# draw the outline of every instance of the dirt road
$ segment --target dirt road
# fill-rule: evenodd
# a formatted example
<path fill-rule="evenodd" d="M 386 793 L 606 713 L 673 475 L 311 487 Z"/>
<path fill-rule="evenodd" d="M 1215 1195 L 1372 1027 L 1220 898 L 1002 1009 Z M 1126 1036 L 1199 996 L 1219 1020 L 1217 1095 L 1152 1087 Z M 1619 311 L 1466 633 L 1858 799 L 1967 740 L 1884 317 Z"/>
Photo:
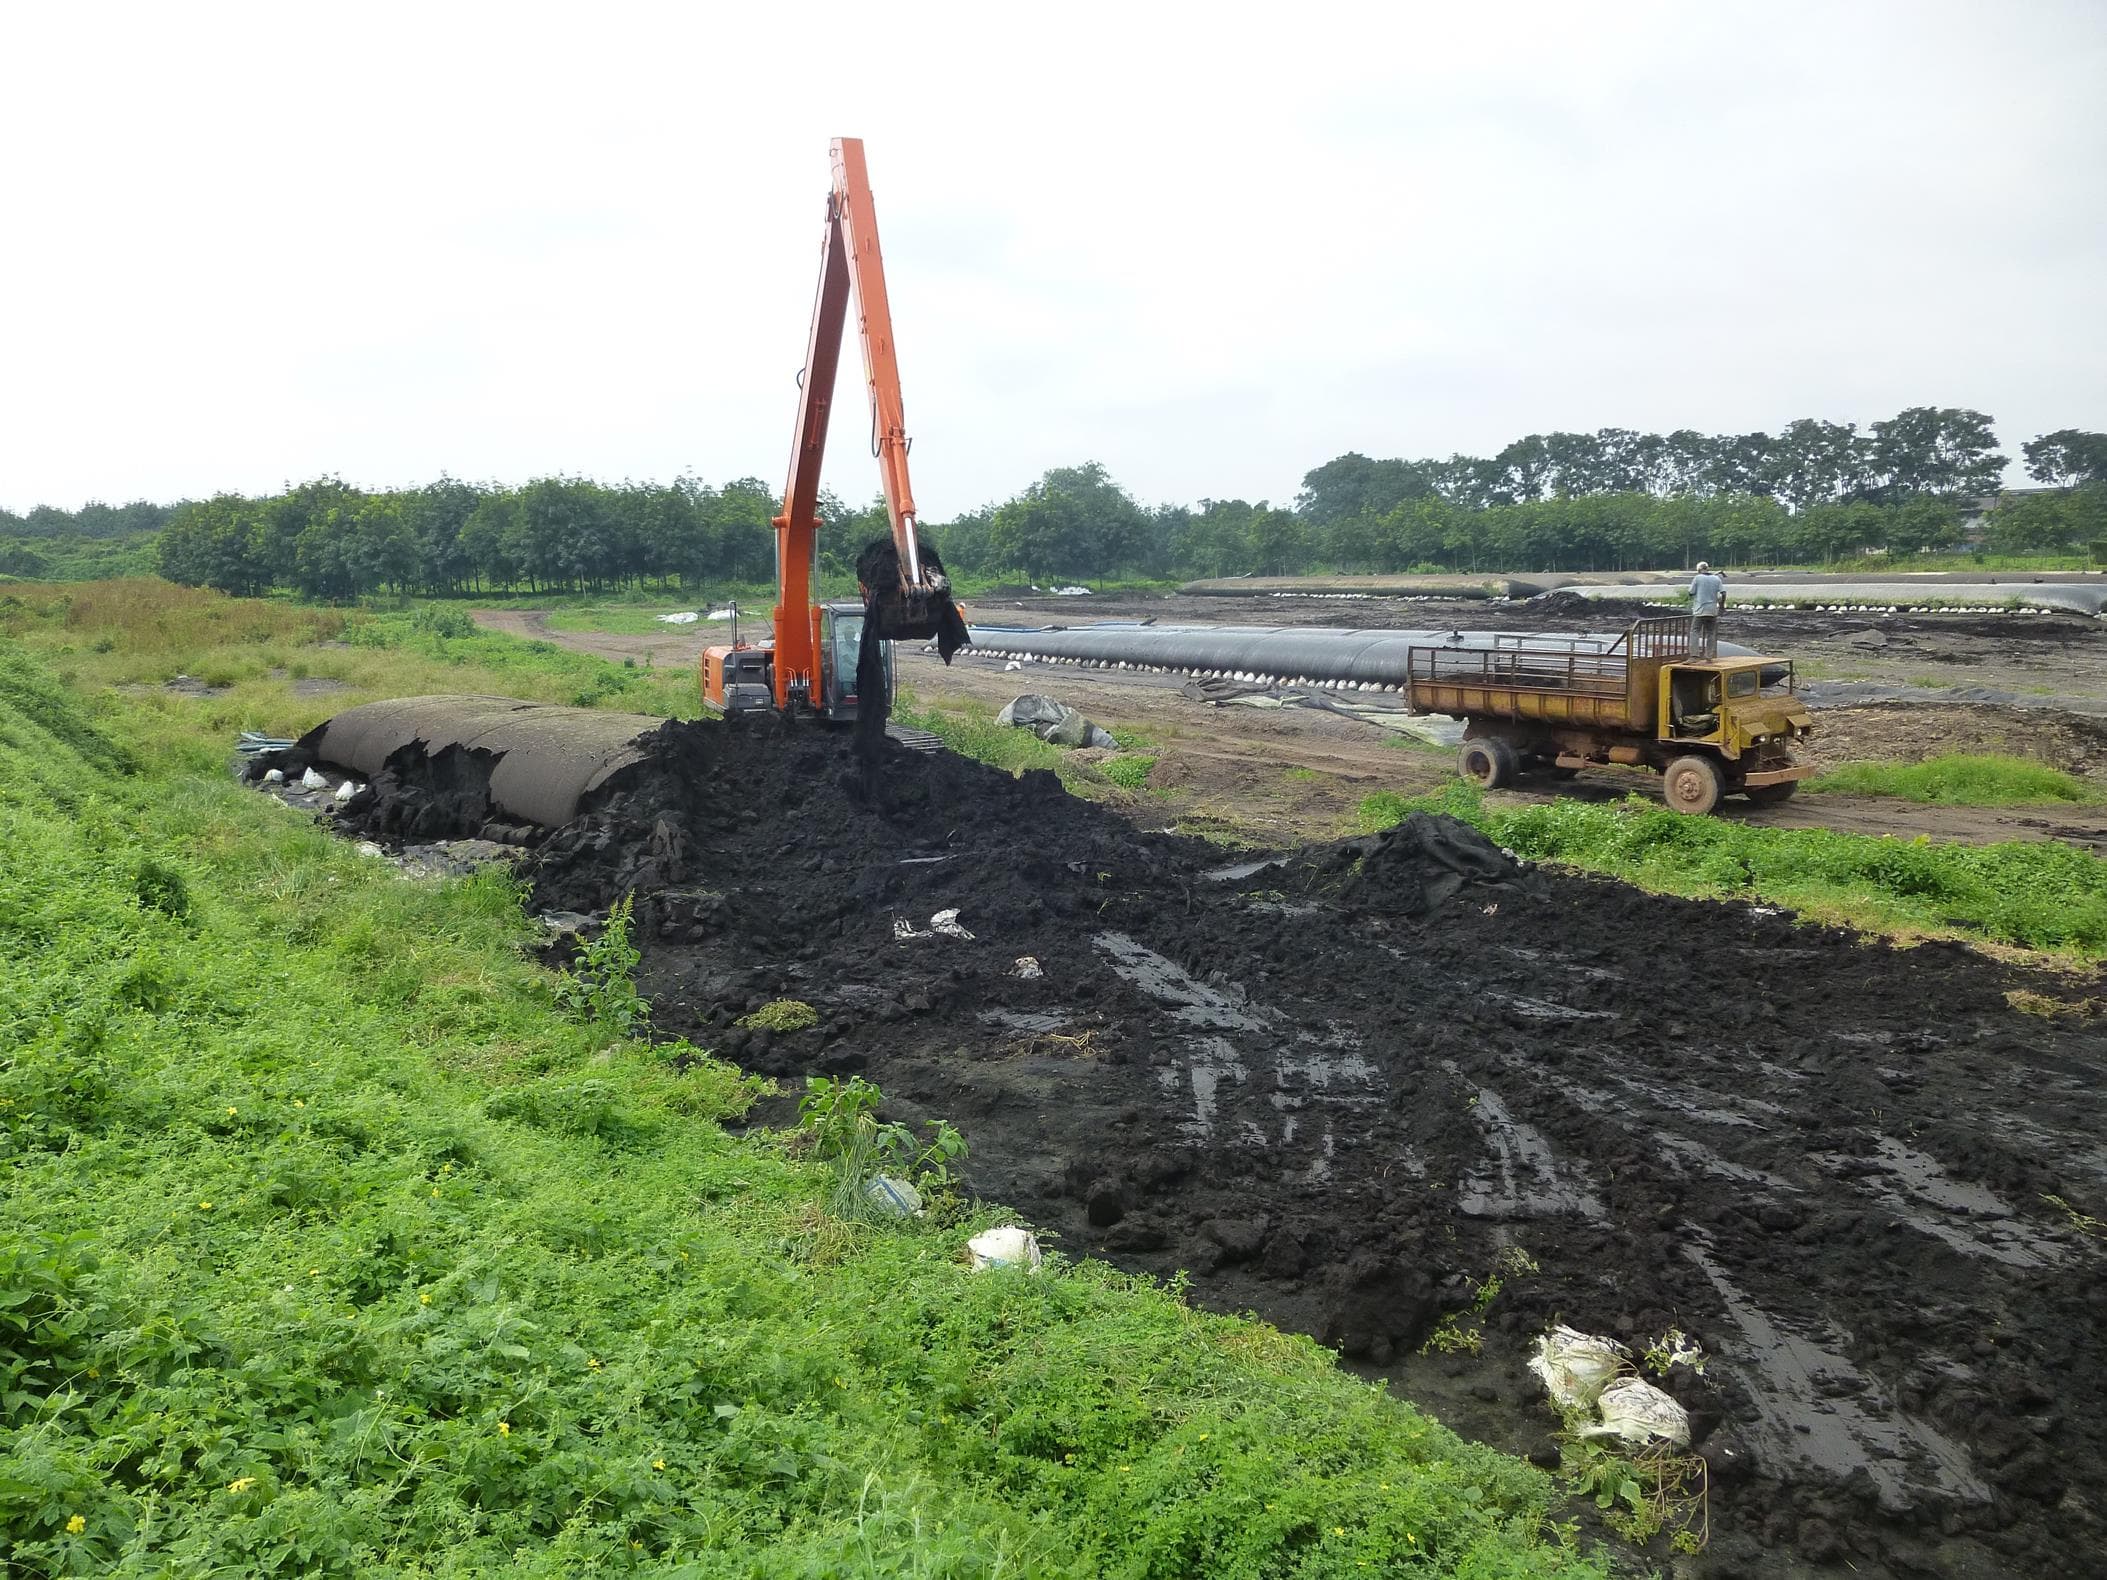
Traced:
<path fill-rule="evenodd" d="M 900 684 L 922 704 L 968 701 L 993 710 L 1025 690 L 1047 690 L 1105 724 L 1141 733 L 1158 759 L 1137 810 L 1148 825 L 1220 830 L 1264 844 L 1351 833 L 1359 801 L 1376 790 L 1422 793 L 1449 781 L 1452 758 L 1446 750 L 1403 745 L 1368 727 L 1320 712 L 1211 706 L 1188 697 L 1181 681 L 1151 674 L 1035 666 L 1028 675 L 967 651 L 949 667 L 911 646 L 899 653 Z M 1731 634 L 1744 643 L 1769 645 L 1831 677 L 1883 682 L 1905 672 L 1940 686 L 2055 682 L 2059 690 L 2107 709 L 2107 638 L 2084 622 L 1927 616 L 1876 623 L 1855 616 L 1750 614 Z M 1851 759 L 1913 761 L 1945 751 L 1995 751 L 2035 757 L 2107 789 L 2107 722 L 2057 709 L 2006 704 L 1889 702 L 1820 711 L 1812 758 L 1824 765 Z M 1822 793 L 1764 810 L 1730 799 L 1720 815 L 1765 826 L 1813 827 L 1974 842 L 2053 837 L 2107 850 L 2107 806 L 2000 810 L 1919 805 L 1889 798 Z M 1434 625 L 1452 617 L 1489 629 L 1540 629 L 1569 623 L 1556 612 L 1383 600 L 1380 606 L 1302 599 L 1150 599 L 1096 605 L 1090 616 L 1220 617 L 1225 623 Z M 541 611 L 477 610 L 477 624 L 611 659 L 691 668 L 705 643 L 728 639 L 728 627 L 697 625 L 640 635 L 553 630 Z M 1655 776 L 1604 767 L 1558 787 L 1524 787 L 1498 798 L 1519 803 L 1569 796 L 1600 800 L 1659 793 Z M 1078 619 L 1076 600 L 1036 600 L 979 606 L 997 618 Z M 1882 627 L 1880 647 L 1867 646 L 1865 632 Z"/>

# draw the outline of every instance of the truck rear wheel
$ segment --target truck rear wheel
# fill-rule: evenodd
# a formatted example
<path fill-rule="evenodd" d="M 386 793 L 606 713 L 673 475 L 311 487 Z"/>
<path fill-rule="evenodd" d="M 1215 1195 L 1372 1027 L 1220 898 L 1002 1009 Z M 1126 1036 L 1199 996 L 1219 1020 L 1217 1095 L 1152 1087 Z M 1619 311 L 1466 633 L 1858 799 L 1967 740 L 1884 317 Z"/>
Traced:
<path fill-rule="evenodd" d="M 1786 781 L 1768 785 L 1747 787 L 1743 793 L 1751 803 L 1760 806 L 1769 806 L 1783 803 L 1792 797 L 1797 787 L 1797 781 Z"/>
<path fill-rule="evenodd" d="M 1463 776 L 1484 789 L 1499 789 L 1512 784 L 1519 773 L 1519 759 L 1514 747 L 1506 740 L 1496 737 L 1465 741 L 1459 752 L 1459 769 Z"/>
<path fill-rule="evenodd" d="M 1686 756 L 1670 762 L 1663 773 L 1664 800 L 1671 809 L 1690 815 L 1706 815 L 1715 810 L 1725 791 L 1725 778 L 1717 763 L 1708 757 Z"/>

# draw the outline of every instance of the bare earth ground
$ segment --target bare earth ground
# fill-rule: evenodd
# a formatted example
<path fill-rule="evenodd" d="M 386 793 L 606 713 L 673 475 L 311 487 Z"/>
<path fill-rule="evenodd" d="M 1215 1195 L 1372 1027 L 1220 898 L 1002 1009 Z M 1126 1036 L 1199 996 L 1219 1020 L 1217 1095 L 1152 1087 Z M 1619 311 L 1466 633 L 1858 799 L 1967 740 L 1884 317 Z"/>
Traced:
<path fill-rule="evenodd" d="M 2097 785 L 2107 799 L 2107 631 L 2076 617 L 1921 615 L 1885 617 L 1752 612 L 1727 618 L 1726 637 L 1791 658 L 1818 689 L 1859 682 L 1895 690 L 1899 700 L 1821 709 L 1809 758 L 1820 766 L 1856 759 L 1913 761 L 1946 752 L 1999 752 L 2035 758 Z M 1452 760 L 1446 750 L 1399 744 L 1371 728 L 1320 712 L 1208 706 L 1172 677 L 1052 666 L 1017 672 L 967 651 L 948 668 L 914 648 L 901 649 L 899 683 L 925 705 L 965 698 L 996 709 L 1024 690 L 1049 691 L 1105 725 L 1136 730 L 1159 758 L 1148 784 L 1161 808 L 1141 808 L 1145 823 L 1219 829 L 1262 843 L 1318 838 L 1351 830 L 1358 801 L 1373 791 L 1424 792 L 1449 780 Z M 999 622 L 1080 624 L 1100 618 L 1262 625 L 1314 624 L 1522 630 L 1574 628 L 1571 608 L 1369 599 L 1152 597 L 984 600 L 973 605 L 974 618 Z M 1978 842 L 2049 837 L 2107 849 L 2107 801 L 2100 807 L 1988 809 L 1918 805 L 1889 798 L 1805 793 L 1787 805 L 1763 809 L 1729 800 L 1721 815 L 1767 826 L 1812 827 Z M 480 610 L 473 617 L 484 627 L 651 667 L 693 667 L 702 646 L 728 636 L 723 626 L 693 625 L 644 636 L 552 630 L 540 611 Z M 1650 773 L 1592 769 L 1559 788 L 1522 788 L 1502 796 L 1517 803 L 1566 796 L 1601 800 L 1659 792 Z M 2013 697 L 2015 701 L 1913 701 L 1955 691 Z M 1590 626 L 1614 630 L 1615 614 L 1583 609 Z"/>

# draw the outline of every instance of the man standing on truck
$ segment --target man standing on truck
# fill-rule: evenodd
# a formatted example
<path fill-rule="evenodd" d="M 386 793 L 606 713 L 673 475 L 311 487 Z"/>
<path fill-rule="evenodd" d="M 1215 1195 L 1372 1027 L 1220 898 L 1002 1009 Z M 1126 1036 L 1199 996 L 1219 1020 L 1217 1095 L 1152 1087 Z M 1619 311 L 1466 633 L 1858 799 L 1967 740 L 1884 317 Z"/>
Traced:
<path fill-rule="evenodd" d="M 1693 657 L 1711 659 L 1717 657 L 1717 631 L 1718 617 L 1724 604 L 1724 577 L 1712 571 L 1708 562 L 1700 561 L 1689 589 L 1691 601 Z"/>

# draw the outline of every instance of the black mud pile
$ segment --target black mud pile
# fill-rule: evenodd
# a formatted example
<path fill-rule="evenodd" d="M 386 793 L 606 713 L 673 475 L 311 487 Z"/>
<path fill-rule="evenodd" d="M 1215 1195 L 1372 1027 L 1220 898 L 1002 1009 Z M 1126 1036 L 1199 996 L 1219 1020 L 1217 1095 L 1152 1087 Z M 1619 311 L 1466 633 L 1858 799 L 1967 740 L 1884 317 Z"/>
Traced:
<path fill-rule="evenodd" d="M 2006 998 L 2019 988 L 2076 1003 L 2100 986 L 2027 976 L 1949 945 L 1891 951 L 1754 908 L 1653 898 L 1613 883 L 1522 871 L 1464 827 L 1422 818 L 1378 838 L 1230 865 L 1212 846 L 1139 831 L 1039 774 L 1013 779 L 956 757 L 889 751 L 871 785 L 838 735 L 772 721 L 665 727 L 654 755 L 528 856 L 541 905 L 593 911 L 634 890 L 656 1023 L 769 1074 L 866 1072 L 905 1117 L 950 1116 L 970 1139 L 969 1183 L 1055 1234 L 1064 1249 L 1163 1275 L 1189 1270 L 1195 1300 L 1311 1333 L 1460 1427 L 1508 1449 L 1548 1457 L 1554 1420 L 1522 1367 L 1531 1338 L 1556 1319 L 1639 1346 L 1678 1326 L 1711 1357 L 1704 1375 L 1671 1374 L 1711 1470 L 1712 1546 L 1691 1575 L 2020 1576 L 2093 1573 L 2107 1542 L 2107 1298 L 2099 1217 L 2107 1217 L 2106 1038 L 2083 1014 L 2021 1014 Z M 479 814 L 458 773 L 443 796 L 385 784 L 357 820 L 386 834 L 391 802 L 414 820 Z M 1506 1268 L 1478 1355 L 1419 1353 L 1444 1316 L 1468 1313 L 1476 1281 Z M 783 996 L 812 1003 L 819 1025 L 783 1036 L 735 1026 L 754 1007 Z M 934 932 L 931 916 L 954 907 L 971 939 Z"/>

